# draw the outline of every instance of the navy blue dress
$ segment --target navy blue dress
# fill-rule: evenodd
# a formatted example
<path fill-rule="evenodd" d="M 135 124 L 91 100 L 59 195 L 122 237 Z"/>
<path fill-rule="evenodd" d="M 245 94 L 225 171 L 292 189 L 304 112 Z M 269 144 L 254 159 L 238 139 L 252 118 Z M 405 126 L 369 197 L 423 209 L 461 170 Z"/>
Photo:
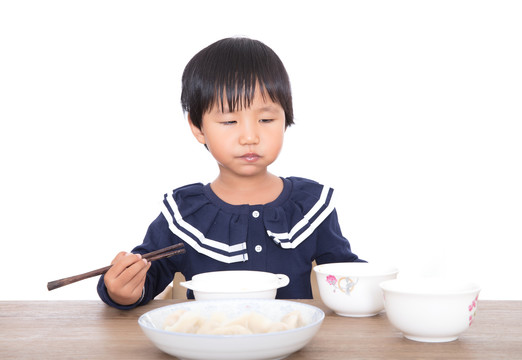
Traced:
<path fill-rule="evenodd" d="M 110 300 L 102 275 L 98 285 L 98 292 L 102 300 L 111 306 L 126 309 L 149 302 L 172 282 L 175 272 L 181 272 L 188 281 L 195 275 L 204 272 L 230 270 L 255 270 L 286 274 L 290 279 L 290 284 L 277 290 L 277 299 L 305 299 L 312 298 L 310 279 L 311 264 L 314 259 L 319 264 L 335 262 L 363 262 L 351 250 L 348 240 L 342 235 L 337 216 L 332 200 L 333 189 L 311 180 L 296 177 L 282 178 L 284 184 L 283 191 L 273 202 L 262 205 L 232 205 L 224 202 L 215 195 L 210 186 L 199 183 L 181 187 L 164 196 L 162 212 L 150 225 L 142 244 L 134 248 L 131 252 L 143 254 L 183 241 L 186 253 L 153 262 L 147 274 L 143 296 L 137 303 L 129 306 L 122 306 Z M 192 290 L 187 290 L 187 298 L 193 298 Z"/>

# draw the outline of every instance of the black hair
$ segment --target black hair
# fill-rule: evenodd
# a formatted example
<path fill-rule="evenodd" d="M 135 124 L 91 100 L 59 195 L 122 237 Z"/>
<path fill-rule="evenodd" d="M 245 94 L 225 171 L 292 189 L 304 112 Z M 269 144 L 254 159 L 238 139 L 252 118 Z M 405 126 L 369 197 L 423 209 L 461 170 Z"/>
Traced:
<path fill-rule="evenodd" d="M 260 41 L 240 37 L 238 38 L 226 38 L 213 43 L 196 54 L 186 65 L 182 78 L 182 87 L 181 102 L 183 110 L 188 113 L 193 124 L 201 130 L 202 116 L 216 104 L 223 110 L 225 99 L 230 111 L 240 110 L 244 107 L 248 108 L 253 100 L 256 85 L 264 96 L 268 95 L 272 101 L 281 105 L 285 113 L 285 123 L 286 127 L 293 124 L 293 111 L 290 81 L 283 63 L 274 51 Z"/>

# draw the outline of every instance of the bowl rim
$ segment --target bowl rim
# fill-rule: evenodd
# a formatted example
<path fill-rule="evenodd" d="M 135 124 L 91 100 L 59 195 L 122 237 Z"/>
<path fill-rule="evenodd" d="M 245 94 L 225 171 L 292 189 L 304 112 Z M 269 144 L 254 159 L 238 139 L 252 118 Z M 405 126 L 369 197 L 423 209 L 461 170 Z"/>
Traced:
<path fill-rule="evenodd" d="M 225 270 L 223 271 L 213 271 L 201 273 L 194 275 L 191 280 L 180 282 L 180 285 L 193 291 L 204 293 L 231 294 L 236 293 L 256 293 L 279 289 L 288 285 L 283 283 L 291 281 L 286 274 L 278 274 L 269 272 L 253 270 Z M 252 289 L 243 289 L 231 287 L 225 287 L 217 289 L 207 289 L 208 283 L 203 283 L 205 282 L 204 278 L 214 275 L 220 275 L 225 274 L 224 276 L 243 275 L 256 274 L 265 277 L 267 281 L 262 283 L 262 286 Z M 202 282 L 198 284 L 198 280 Z"/>
<path fill-rule="evenodd" d="M 467 287 L 465 289 L 454 291 L 448 291 L 444 292 L 440 291 L 410 288 L 406 289 L 402 288 L 390 288 L 394 284 L 409 283 L 413 285 L 420 282 L 433 281 L 439 282 L 446 278 L 437 278 L 428 277 L 424 278 L 401 278 L 386 280 L 380 283 L 379 286 L 383 292 L 407 295 L 424 296 L 452 296 L 479 293 L 482 289 L 476 282 L 462 279 L 447 279 L 453 284 L 461 284 Z"/>
<path fill-rule="evenodd" d="M 188 284 L 188 286 L 182 285 L 193 291 L 198 293 L 213 294 L 225 294 L 229 295 L 234 294 L 253 294 L 270 291 L 279 289 L 277 287 L 263 288 L 262 288 L 254 290 L 245 289 L 247 290 L 235 289 L 228 289 L 210 290 L 206 290 L 195 287 L 192 287 L 192 285 Z"/>
<path fill-rule="evenodd" d="M 225 276 L 229 275 L 244 274 L 256 274 L 271 277 L 277 276 L 278 274 L 270 272 L 257 270 L 220 270 L 216 271 L 209 271 L 203 272 L 193 275 L 192 279 L 196 278 L 203 278 L 207 276 L 224 274 Z"/>
<path fill-rule="evenodd" d="M 313 269 L 316 273 L 328 275 L 334 273 L 341 273 L 348 276 L 363 278 L 369 278 L 385 276 L 395 275 L 399 273 L 398 267 L 388 264 L 381 264 L 365 262 L 336 262 L 334 263 L 329 263 L 319 264 L 313 267 Z M 323 270 L 322 268 L 332 267 L 334 266 L 346 266 L 355 268 L 353 269 L 348 269 L 345 271 L 331 271 Z M 376 269 L 381 270 L 381 269 L 385 271 L 378 273 L 360 273 L 361 269 L 370 266 Z M 350 274 L 346 274 L 347 272 L 351 272 Z"/>
<path fill-rule="evenodd" d="M 224 339 L 229 338 L 236 339 L 258 337 L 283 336 L 284 335 L 302 331 L 319 325 L 323 322 L 325 315 L 324 311 L 317 307 L 309 304 L 286 300 L 278 299 L 218 299 L 212 300 L 186 301 L 161 307 L 151 310 L 141 315 L 138 319 L 139 326 L 145 329 L 161 334 L 171 334 L 178 336 L 189 338 L 193 338 Z M 170 308 L 174 309 L 188 304 L 196 304 L 196 306 L 203 306 L 207 303 L 239 303 L 237 302 L 244 303 L 262 302 L 285 303 L 291 303 L 298 306 L 312 310 L 319 315 L 318 319 L 308 324 L 297 328 L 281 331 L 256 334 L 219 335 L 185 333 L 181 332 L 177 332 L 151 327 L 146 324 L 144 319 L 148 316 L 155 312 L 164 311 L 168 310 Z"/>

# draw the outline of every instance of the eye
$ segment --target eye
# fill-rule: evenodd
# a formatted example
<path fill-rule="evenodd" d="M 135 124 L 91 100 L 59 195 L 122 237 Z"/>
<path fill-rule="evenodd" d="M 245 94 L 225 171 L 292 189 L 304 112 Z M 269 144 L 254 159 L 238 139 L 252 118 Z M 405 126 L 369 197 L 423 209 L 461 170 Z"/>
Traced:
<path fill-rule="evenodd" d="M 229 121 L 225 121 L 219 122 L 223 125 L 232 125 L 238 122 L 236 121 L 233 120 Z"/>
<path fill-rule="evenodd" d="M 270 123 L 274 121 L 274 119 L 262 119 L 258 121 L 261 123 Z"/>

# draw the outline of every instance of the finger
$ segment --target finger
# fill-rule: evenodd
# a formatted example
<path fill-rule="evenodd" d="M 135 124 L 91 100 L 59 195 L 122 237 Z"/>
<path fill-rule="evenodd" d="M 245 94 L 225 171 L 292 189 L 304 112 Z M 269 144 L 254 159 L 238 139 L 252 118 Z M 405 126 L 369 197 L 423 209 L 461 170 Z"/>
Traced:
<path fill-rule="evenodd" d="M 116 257 L 112 260 L 111 265 L 113 265 L 117 262 L 124 256 L 129 253 L 122 251 L 118 253 Z"/>
<path fill-rule="evenodd" d="M 145 282 L 147 272 L 150 267 L 150 262 L 148 264 L 146 260 L 142 260 L 133 264 L 129 267 L 118 277 L 116 281 L 120 284 L 123 292 L 135 294 L 137 292 L 141 292 L 142 289 Z"/>
<path fill-rule="evenodd" d="M 120 287 L 127 287 L 129 283 L 131 283 L 136 276 L 142 269 L 147 267 L 147 260 L 141 258 L 141 256 L 136 256 L 132 255 L 126 257 L 119 262 L 113 266 L 114 270 L 111 275 L 114 282 Z M 132 284 L 133 288 L 135 285 L 135 280 Z M 130 260 L 127 258 L 131 258 Z"/>
<path fill-rule="evenodd" d="M 116 262 L 105 275 L 104 281 L 107 288 L 112 294 L 122 294 L 130 292 L 135 286 L 135 282 L 130 288 L 128 284 L 142 268 L 147 267 L 146 260 L 140 260 L 141 256 L 137 256 L 130 254 L 132 255 L 126 255 Z"/>
<path fill-rule="evenodd" d="M 127 305 L 136 302 L 141 296 L 146 277 L 147 270 L 150 268 L 151 263 L 144 259 L 141 259 L 127 267 L 120 273 L 116 274 L 119 275 L 114 277 L 107 272 L 105 276 L 105 284 L 110 297 L 115 301 L 123 305 Z M 131 256 L 123 256 L 113 267 L 118 267 L 127 262 L 127 258 Z"/>
<path fill-rule="evenodd" d="M 119 255 L 114 259 L 116 260 L 112 266 L 107 272 L 106 276 L 110 278 L 117 278 L 130 267 L 134 264 L 138 263 L 142 260 L 142 256 L 140 254 L 124 253 L 124 255 Z"/>
<path fill-rule="evenodd" d="M 141 295 L 141 292 L 144 286 L 146 279 L 146 275 L 151 266 L 151 262 L 148 262 L 145 267 L 140 270 L 128 284 L 129 288 L 131 288 L 133 293 L 139 292 Z"/>

